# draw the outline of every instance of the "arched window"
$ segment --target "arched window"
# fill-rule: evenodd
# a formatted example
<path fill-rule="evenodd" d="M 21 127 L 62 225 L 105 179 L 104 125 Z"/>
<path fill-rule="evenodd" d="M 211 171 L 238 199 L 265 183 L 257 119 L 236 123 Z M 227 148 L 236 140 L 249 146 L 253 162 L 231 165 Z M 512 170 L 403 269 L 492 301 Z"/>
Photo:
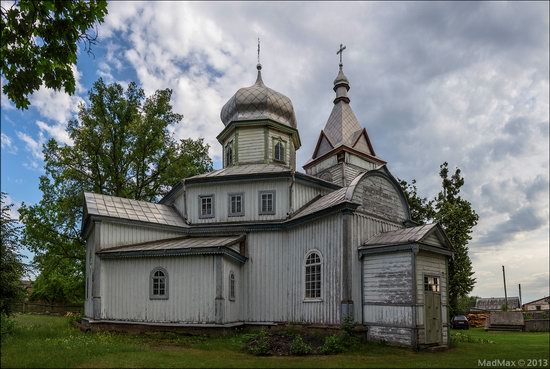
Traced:
<path fill-rule="evenodd" d="M 229 277 L 229 299 L 233 301 L 235 300 L 235 276 L 233 272 L 230 272 Z"/>
<path fill-rule="evenodd" d="M 231 140 L 231 142 L 227 144 L 225 151 L 225 161 L 226 167 L 231 166 L 233 163 L 233 143 Z"/>
<path fill-rule="evenodd" d="M 168 299 L 168 272 L 164 269 L 159 267 L 154 269 L 151 273 L 150 278 L 150 299 Z"/>
<path fill-rule="evenodd" d="M 285 157 L 284 146 L 281 142 L 277 142 L 275 145 L 274 150 L 274 158 L 276 161 L 280 161 L 284 162 L 285 161 Z"/>
<path fill-rule="evenodd" d="M 305 299 L 317 299 L 321 298 L 321 269 L 322 263 L 320 254 L 316 251 L 312 251 L 306 255 L 305 270 Z"/>

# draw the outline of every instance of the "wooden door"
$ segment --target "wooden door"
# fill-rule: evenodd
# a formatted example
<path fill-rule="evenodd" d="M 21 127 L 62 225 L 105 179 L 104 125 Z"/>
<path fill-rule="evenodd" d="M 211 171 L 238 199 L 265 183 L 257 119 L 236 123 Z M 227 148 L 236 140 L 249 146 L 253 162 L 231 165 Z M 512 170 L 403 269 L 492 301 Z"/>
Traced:
<path fill-rule="evenodd" d="M 424 298 L 425 320 L 425 339 L 427 344 L 440 343 L 442 342 L 441 325 L 442 324 L 441 317 L 441 297 L 439 289 L 439 277 L 429 277 L 430 283 L 425 284 Z"/>

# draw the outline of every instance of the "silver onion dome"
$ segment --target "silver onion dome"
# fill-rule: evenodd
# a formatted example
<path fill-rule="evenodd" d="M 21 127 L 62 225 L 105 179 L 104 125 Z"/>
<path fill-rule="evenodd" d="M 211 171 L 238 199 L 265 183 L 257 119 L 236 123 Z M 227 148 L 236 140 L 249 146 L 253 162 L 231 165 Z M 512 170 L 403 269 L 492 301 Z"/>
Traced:
<path fill-rule="evenodd" d="M 221 110 L 220 117 L 225 126 L 234 121 L 242 121 L 269 119 L 290 127 L 297 128 L 296 119 L 292 103 L 290 99 L 284 95 L 266 86 L 263 82 L 261 75 L 261 64 L 257 65 L 258 74 L 255 84 L 249 87 L 239 89 L 228 101 Z"/>

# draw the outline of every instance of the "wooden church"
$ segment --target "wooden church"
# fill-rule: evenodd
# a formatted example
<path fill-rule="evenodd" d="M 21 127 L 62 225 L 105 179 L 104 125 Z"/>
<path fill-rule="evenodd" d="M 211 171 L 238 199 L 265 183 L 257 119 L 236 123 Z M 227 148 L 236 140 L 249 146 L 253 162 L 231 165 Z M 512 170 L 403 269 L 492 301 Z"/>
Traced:
<path fill-rule="evenodd" d="M 447 296 L 448 258 L 452 255 L 450 243 L 438 224 L 416 226 L 411 222 L 408 205 L 400 186 L 388 169 L 384 160 L 377 156 L 365 128 L 360 125 L 351 107 L 348 93 L 350 85 L 341 65 L 334 83 L 335 96 L 333 109 L 319 137 L 311 158 L 304 166 L 305 172 L 296 171 L 296 151 L 302 146 L 292 102 L 289 98 L 265 85 L 258 64 L 256 81 L 252 86 L 239 89 L 221 109 L 221 120 L 224 126 L 217 138 L 223 148 L 223 169 L 184 179 L 156 204 L 86 192 L 82 233 L 87 241 L 85 314 L 89 323 L 134 324 L 192 327 L 233 327 L 245 325 L 273 325 L 293 323 L 320 326 L 338 326 L 347 315 L 366 328 L 368 339 L 412 347 L 449 344 Z"/>

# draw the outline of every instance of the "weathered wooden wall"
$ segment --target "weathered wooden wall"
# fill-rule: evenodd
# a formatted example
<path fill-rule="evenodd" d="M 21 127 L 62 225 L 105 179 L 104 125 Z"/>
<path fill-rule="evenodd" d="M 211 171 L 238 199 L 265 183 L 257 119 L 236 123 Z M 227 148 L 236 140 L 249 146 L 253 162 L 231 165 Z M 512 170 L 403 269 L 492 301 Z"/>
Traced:
<path fill-rule="evenodd" d="M 215 297 L 216 289 L 214 256 L 189 256 L 187 257 L 137 258 L 129 259 L 102 259 L 102 273 L 101 284 L 109 288 L 104 288 L 102 294 L 102 319 L 160 322 L 198 323 L 215 323 Z M 149 293 L 150 273 L 156 267 L 163 267 L 168 272 L 169 296 L 167 300 L 151 300 Z"/>
<path fill-rule="evenodd" d="M 421 344 L 425 343 L 425 339 L 424 322 L 425 318 L 424 311 L 424 275 L 440 276 L 441 307 L 442 335 L 442 342 L 446 343 L 448 339 L 448 302 L 447 275 L 446 260 L 446 256 L 420 251 L 416 258 L 417 305 L 417 313 L 418 337 L 418 343 Z"/>
<path fill-rule="evenodd" d="M 310 184 L 306 184 L 301 181 L 297 180 L 294 185 L 292 192 L 293 200 L 293 210 L 296 211 L 302 207 L 317 196 L 327 194 L 332 191 L 319 186 L 315 186 Z"/>
<path fill-rule="evenodd" d="M 100 234 L 101 236 L 100 245 L 101 249 L 108 249 L 113 247 L 133 244 L 177 237 L 182 236 L 183 232 L 178 232 L 159 229 L 159 227 L 141 225 L 129 225 L 104 221 L 102 221 L 100 226 L 101 230 Z"/>
<path fill-rule="evenodd" d="M 242 265 L 236 263 L 230 260 L 224 259 L 224 293 L 225 305 L 224 322 L 227 323 L 239 322 L 243 320 L 242 309 L 244 302 L 245 295 L 243 292 L 243 280 L 241 271 Z M 230 299 L 230 281 L 229 277 L 231 272 L 233 272 L 235 276 L 235 298 L 232 302 Z"/>
<path fill-rule="evenodd" d="M 404 345 L 412 345 L 414 323 L 413 318 L 414 306 L 413 291 L 413 269 L 411 252 L 396 252 L 383 254 L 367 255 L 363 257 L 363 322 L 369 328 L 367 333 L 369 340 L 384 341 Z"/>

